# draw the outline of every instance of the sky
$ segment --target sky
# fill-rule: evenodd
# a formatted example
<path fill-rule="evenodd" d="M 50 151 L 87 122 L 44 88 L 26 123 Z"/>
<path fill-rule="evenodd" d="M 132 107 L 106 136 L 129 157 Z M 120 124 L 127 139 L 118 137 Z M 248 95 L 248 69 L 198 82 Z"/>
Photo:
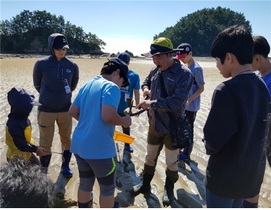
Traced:
<path fill-rule="evenodd" d="M 150 45 L 154 36 L 162 32 L 168 27 L 174 26 L 180 19 L 192 13 L 205 8 L 215 8 L 219 6 L 233 10 L 235 12 L 244 14 L 246 20 L 250 21 L 253 35 L 261 35 L 265 37 L 271 46 L 271 0 L 267 0 L 263 1 L 259 0 L 249 1 L 239 0 L 230 0 L 226 1 L 216 0 L 194 0 L 156 1 L 150 0 L 118 1 L 102 0 L 98 1 L 86 0 L 37 0 L 33 1 L 15 0 L 0 0 L 1 12 L 1 20 L 10 20 L 24 10 L 34 11 L 38 10 L 41 11 L 45 10 L 50 13 L 57 16 L 63 15 L 65 21 L 83 28 L 84 32 L 95 34 L 107 44 L 102 51 L 112 53 L 121 52 L 127 50 L 136 55 L 149 51 Z"/>

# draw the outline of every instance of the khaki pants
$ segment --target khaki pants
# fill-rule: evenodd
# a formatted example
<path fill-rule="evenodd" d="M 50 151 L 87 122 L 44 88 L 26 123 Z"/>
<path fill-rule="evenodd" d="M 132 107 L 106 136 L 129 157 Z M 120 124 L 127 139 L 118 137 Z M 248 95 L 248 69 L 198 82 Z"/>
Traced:
<path fill-rule="evenodd" d="M 178 158 L 179 150 L 172 147 L 171 137 L 170 134 L 160 134 L 153 130 L 149 129 L 147 141 L 148 142 L 147 147 L 147 154 L 145 158 L 145 164 L 151 166 L 156 166 L 158 158 L 163 147 L 165 144 L 165 156 L 167 168 L 171 171 L 178 171 Z"/>
<path fill-rule="evenodd" d="M 47 112 L 38 111 L 38 116 L 37 118 L 39 126 L 40 136 L 40 143 L 39 141 L 40 146 L 45 148 L 46 151 L 51 152 L 51 149 L 54 135 L 55 127 L 55 122 L 57 123 L 59 131 L 60 138 L 62 146 L 62 150 L 68 150 L 70 149 L 71 141 L 72 119 L 68 112 L 51 113 Z"/>

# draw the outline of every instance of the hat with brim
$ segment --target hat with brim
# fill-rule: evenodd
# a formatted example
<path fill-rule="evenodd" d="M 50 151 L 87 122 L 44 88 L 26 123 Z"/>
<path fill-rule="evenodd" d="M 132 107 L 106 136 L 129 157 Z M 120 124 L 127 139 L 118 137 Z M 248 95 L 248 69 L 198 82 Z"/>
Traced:
<path fill-rule="evenodd" d="M 145 53 L 143 53 L 140 55 L 147 57 L 152 57 L 156 55 L 170 53 L 174 53 L 178 51 L 178 49 L 174 49 L 171 40 L 165 37 L 160 37 L 156 39 L 152 42 L 152 43 L 150 47 L 150 51 Z"/>
<path fill-rule="evenodd" d="M 185 52 L 184 52 L 180 54 L 179 55 L 178 51 L 175 57 L 177 59 L 182 59 L 186 57 L 187 53 Z"/>
<path fill-rule="evenodd" d="M 66 36 L 63 36 L 59 35 L 61 36 L 56 36 L 54 40 L 53 47 L 53 49 L 62 49 L 64 48 L 69 49 L 69 46 L 66 38 L 64 37 Z"/>
<path fill-rule="evenodd" d="M 186 43 L 183 43 L 179 45 L 177 49 L 178 49 L 178 53 L 177 51 L 175 58 L 177 59 L 181 59 L 185 58 L 187 54 L 191 51 L 192 51 L 192 48 L 190 44 Z"/>

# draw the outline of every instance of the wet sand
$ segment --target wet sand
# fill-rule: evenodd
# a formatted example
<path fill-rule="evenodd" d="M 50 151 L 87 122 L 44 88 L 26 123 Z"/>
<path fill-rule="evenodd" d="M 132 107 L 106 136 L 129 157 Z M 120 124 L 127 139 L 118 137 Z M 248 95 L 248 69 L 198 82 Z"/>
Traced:
<path fill-rule="evenodd" d="M 192 160 L 190 165 L 183 163 L 179 170 L 179 179 L 175 186 L 175 197 L 179 200 L 171 207 L 205 207 L 205 188 L 202 181 L 204 177 L 206 165 L 208 160 L 202 140 L 203 136 L 202 130 L 210 108 L 212 94 L 214 89 L 220 82 L 224 80 L 215 66 L 214 60 L 210 58 L 195 58 L 204 69 L 205 90 L 202 94 L 201 108 L 198 112 L 195 124 L 194 148 L 191 156 Z M 116 199 L 120 204 L 121 207 L 140 207 L 144 208 L 151 207 L 162 207 L 162 199 L 165 177 L 165 157 L 163 149 L 159 157 L 154 178 L 151 183 L 152 187 L 152 193 L 150 197 L 146 198 L 142 195 L 132 198 L 128 192 L 132 186 L 140 182 L 140 174 L 143 169 L 144 161 L 146 150 L 146 140 L 148 125 L 146 113 L 142 113 L 139 117 L 133 117 L 133 123 L 131 127 L 131 135 L 136 138 L 133 144 L 134 153 L 130 154 L 123 152 L 123 143 L 117 143 L 119 148 L 119 156 L 120 162 L 117 169 L 117 182 Z M 34 64 L 39 57 L 23 57 L 25 56 L 14 57 L 0 56 L 1 67 L 0 116 L 0 127 L 1 131 L 0 142 L 0 163 L 3 164 L 6 160 L 5 129 L 5 125 L 10 108 L 6 99 L 8 91 L 13 87 L 22 87 L 32 92 L 38 100 L 38 92 L 33 88 L 32 73 Z M 82 85 L 99 73 L 102 66 L 106 58 L 73 57 L 69 56 L 78 64 L 80 71 L 80 77 L 78 85 L 73 94 L 73 99 Z M 67 207 L 76 207 L 77 196 L 77 192 L 79 181 L 76 162 L 73 155 L 71 162 L 71 166 L 74 172 L 74 176 L 68 181 L 67 186 L 64 192 L 65 198 L 68 202 Z M 59 176 L 62 157 L 58 152 L 61 152 L 60 140 L 58 134 L 57 126 L 56 128 L 53 145 L 53 154 L 49 170 L 49 176 L 55 183 Z M 264 181 L 261 188 L 259 206 L 263 208 L 271 208 L 271 169 L 267 165 Z M 132 59 L 129 67 L 139 73 L 141 81 L 146 77 L 153 65 L 150 60 L 140 60 Z M 32 134 L 36 144 L 38 144 L 39 132 L 37 124 L 37 107 L 34 108 L 30 115 L 30 119 L 33 127 Z M 94 190 L 94 207 L 99 207 L 98 197 L 99 193 L 99 188 L 96 182 Z M 118 125 L 115 129 L 122 130 Z M 77 122 L 74 119 L 74 128 Z"/>

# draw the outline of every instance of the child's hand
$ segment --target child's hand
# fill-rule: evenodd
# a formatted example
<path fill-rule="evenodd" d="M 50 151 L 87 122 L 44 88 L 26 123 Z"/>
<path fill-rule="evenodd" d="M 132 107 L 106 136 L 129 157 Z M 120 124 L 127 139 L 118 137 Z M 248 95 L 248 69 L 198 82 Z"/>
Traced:
<path fill-rule="evenodd" d="M 36 152 L 35 153 L 39 156 L 43 156 L 44 155 L 44 151 L 45 151 L 43 147 L 39 147 L 38 145 Z"/>

